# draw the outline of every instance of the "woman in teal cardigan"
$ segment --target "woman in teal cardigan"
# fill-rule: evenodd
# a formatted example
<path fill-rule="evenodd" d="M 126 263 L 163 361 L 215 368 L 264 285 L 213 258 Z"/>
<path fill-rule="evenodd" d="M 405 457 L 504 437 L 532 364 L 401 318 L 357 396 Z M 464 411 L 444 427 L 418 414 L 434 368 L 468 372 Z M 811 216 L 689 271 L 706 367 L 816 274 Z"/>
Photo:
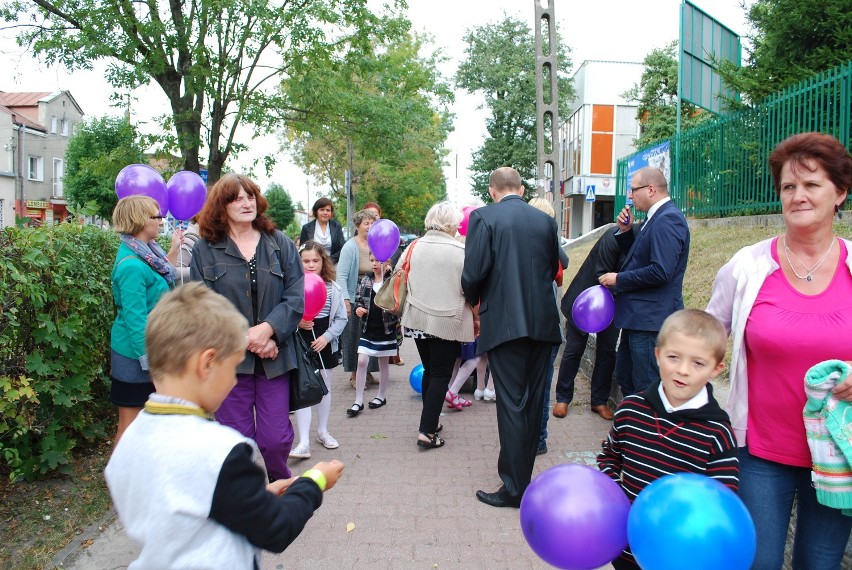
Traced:
<path fill-rule="evenodd" d="M 116 308 L 116 317 L 111 330 L 111 384 L 110 399 L 118 408 L 119 416 L 115 444 L 141 410 L 154 388 L 149 375 L 145 347 L 145 328 L 148 315 L 163 294 L 174 285 L 177 274 L 173 265 L 179 251 L 181 240 L 180 229 L 174 234 L 168 255 L 154 241 L 163 222 L 158 203 L 148 196 L 134 195 L 120 199 L 113 213 L 114 228 L 121 240 L 111 276 L 113 297 Z"/>

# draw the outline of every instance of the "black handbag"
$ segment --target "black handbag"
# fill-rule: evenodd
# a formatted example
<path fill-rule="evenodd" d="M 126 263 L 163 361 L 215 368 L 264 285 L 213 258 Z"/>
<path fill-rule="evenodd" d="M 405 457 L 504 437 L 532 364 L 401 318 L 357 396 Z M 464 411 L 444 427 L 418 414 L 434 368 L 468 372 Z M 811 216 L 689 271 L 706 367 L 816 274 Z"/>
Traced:
<path fill-rule="evenodd" d="M 293 332 L 293 340 L 296 351 L 297 368 L 290 372 L 290 411 L 297 410 L 318 404 L 329 391 L 315 362 L 317 355 L 298 332 Z"/>

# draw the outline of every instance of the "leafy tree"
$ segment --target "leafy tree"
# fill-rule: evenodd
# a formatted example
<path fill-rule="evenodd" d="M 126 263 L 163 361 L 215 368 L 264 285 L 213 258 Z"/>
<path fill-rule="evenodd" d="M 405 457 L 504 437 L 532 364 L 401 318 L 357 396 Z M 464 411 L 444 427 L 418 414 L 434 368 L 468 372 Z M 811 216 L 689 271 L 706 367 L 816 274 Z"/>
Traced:
<path fill-rule="evenodd" d="M 537 178 L 536 130 L 535 45 L 534 33 L 526 22 L 505 15 L 504 20 L 468 30 L 464 39 L 467 44 L 466 58 L 460 65 L 455 78 L 457 86 L 470 92 L 485 95 L 485 105 L 492 114 L 486 121 L 488 136 L 481 147 L 474 152 L 471 169 L 473 173 L 473 192 L 488 203 L 488 181 L 491 171 L 501 166 L 513 166 L 525 181 L 533 181 Z M 568 104 L 575 96 L 572 80 L 564 73 L 571 67 L 570 49 L 557 37 L 559 113 L 561 117 L 568 117 Z M 525 182 L 529 198 L 535 185 Z"/>
<path fill-rule="evenodd" d="M 75 206 L 82 206 L 92 202 L 97 204 L 95 214 L 105 219 L 111 220 L 111 215 L 117 200 L 115 189 L 115 179 L 120 170 L 129 164 L 146 163 L 146 158 L 135 128 L 123 117 L 104 116 L 86 121 L 69 141 L 66 153 L 67 170 L 64 180 L 66 194 L 70 203 Z"/>
<path fill-rule="evenodd" d="M 665 47 L 652 50 L 643 61 L 645 68 L 638 84 L 636 84 L 623 95 L 628 101 L 638 103 L 637 118 L 642 125 L 641 134 L 634 143 L 636 148 L 642 148 L 670 138 L 675 135 L 677 124 L 677 101 L 678 79 L 677 41 L 673 41 Z M 713 115 L 688 102 L 681 102 L 681 129 L 685 130 L 695 127 L 711 119 Z"/>
<path fill-rule="evenodd" d="M 278 228 L 283 229 L 288 227 L 293 221 L 295 216 L 292 199 L 287 191 L 278 183 L 271 183 L 265 194 L 268 204 L 268 208 L 266 214 L 274 221 Z"/>
<path fill-rule="evenodd" d="M 446 196 L 442 167 L 445 152 L 443 145 L 450 127 L 447 106 L 452 99 L 451 89 L 437 70 L 440 54 L 424 54 L 424 40 L 415 34 L 407 34 L 383 43 L 375 43 L 368 49 L 351 49 L 341 59 L 311 60 L 282 84 L 282 90 L 297 106 L 312 109 L 312 114 L 304 121 L 290 124 L 285 135 L 296 162 L 310 174 L 330 185 L 338 216 L 346 212 L 344 173 L 349 168 L 350 150 L 354 166 L 353 190 L 358 205 L 374 200 L 382 205 L 384 216 L 393 220 L 402 227 L 420 228 L 428 207 Z"/>
<path fill-rule="evenodd" d="M 773 93 L 817 73 L 834 67 L 852 59 L 852 11 L 849 0 L 756 0 L 749 9 L 747 15 L 752 31 L 749 35 L 752 46 L 747 52 L 746 65 L 739 68 L 728 62 L 721 62 L 720 73 L 727 84 L 744 95 L 747 103 L 758 104 Z"/>
<path fill-rule="evenodd" d="M 178 149 L 186 170 L 199 172 L 199 154 L 206 145 L 208 156 L 208 180 L 216 182 L 228 157 L 244 148 L 234 140 L 239 125 L 253 125 L 256 134 L 272 133 L 282 121 L 300 120 L 311 108 L 294 109 L 280 93 L 271 89 L 280 75 L 292 72 L 294 61 L 330 60 L 343 42 L 353 46 L 369 45 L 372 40 L 403 32 L 410 23 L 401 18 L 381 17 L 370 11 L 367 0 L 282 0 L 275 2 L 205 0 L 126 2 L 103 0 L 37 0 L 33 2 L 1 0 L 0 17 L 21 29 L 17 40 L 51 63 L 61 63 L 71 70 L 90 67 L 94 60 L 110 61 L 107 78 L 117 90 L 127 90 L 149 81 L 156 83 L 169 100 L 170 110 L 160 121 L 168 133 L 160 138 L 166 150 Z M 404 6 L 404 0 L 395 0 L 394 7 Z"/>

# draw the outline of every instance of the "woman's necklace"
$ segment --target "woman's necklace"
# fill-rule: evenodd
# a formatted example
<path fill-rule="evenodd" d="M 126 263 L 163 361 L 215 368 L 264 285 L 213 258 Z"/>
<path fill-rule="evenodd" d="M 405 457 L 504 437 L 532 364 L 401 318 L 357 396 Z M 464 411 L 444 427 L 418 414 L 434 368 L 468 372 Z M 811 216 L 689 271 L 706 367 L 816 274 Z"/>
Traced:
<path fill-rule="evenodd" d="M 801 280 L 805 280 L 809 282 L 813 281 L 813 273 L 823 264 L 831 250 L 836 240 L 832 236 L 832 240 L 828 248 L 819 260 L 813 267 L 809 268 L 788 248 L 786 235 L 784 238 L 784 245 L 785 255 L 792 271 L 797 278 Z M 791 254 L 796 261 L 802 266 L 807 275 L 803 276 L 799 275 L 792 263 L 790 256 Z"/>

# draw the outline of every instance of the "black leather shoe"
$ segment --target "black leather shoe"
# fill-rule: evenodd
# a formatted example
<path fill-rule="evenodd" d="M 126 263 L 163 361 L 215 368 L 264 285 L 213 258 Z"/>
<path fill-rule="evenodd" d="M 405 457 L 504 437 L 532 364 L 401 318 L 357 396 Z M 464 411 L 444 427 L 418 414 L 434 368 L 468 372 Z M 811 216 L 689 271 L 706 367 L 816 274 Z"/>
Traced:
<path fill-rule="evenodd" d="M 476 495 L 477 499 L 490 506 L 497 507 L 508 507 L 519 508 L 521 502 L 520 497 L 513 497 L 501 490 L 493 493 L 488 493 L 481 490 L 477 490 Z"/>

